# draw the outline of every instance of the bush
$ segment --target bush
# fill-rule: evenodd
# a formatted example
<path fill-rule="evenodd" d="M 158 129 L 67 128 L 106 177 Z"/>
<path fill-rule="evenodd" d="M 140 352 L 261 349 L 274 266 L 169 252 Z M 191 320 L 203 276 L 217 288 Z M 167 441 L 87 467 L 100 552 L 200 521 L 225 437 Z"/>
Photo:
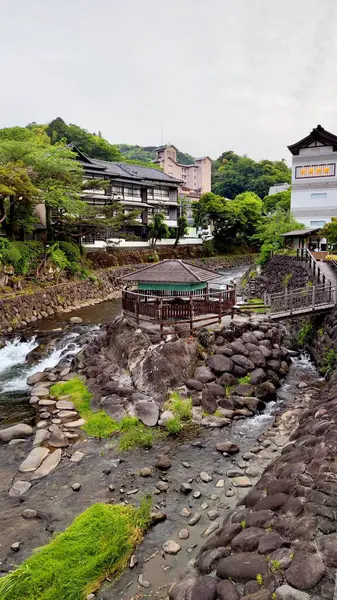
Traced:
<path fill-rule="evenodd" d="M 257 263 L 262 265 L 268 262 L 271 256 L 274 249 L 274 246 L 271 244 L 263 244 L 260 251 L 260 254 L 257 260 Z"/>
<path fill-rule="evenodd" d="M 299 346 L 303 347 L 311 343 L 313 339 L 314 331 L 313 326 L 311 323 L 307 322 L 302 325 L 299 330 L 297 336 L 297 341 L 299 345 Z"/>
<path fill-rule="evenodd" d="M 35 269 L 42 258 L 44 251 L 42 243 L 32 241 L 28 242 L 10 241 L 6 238 L 0 238 L 0 262 L 4 265 L 13 267 L 15 274 L 20 275 L 26 275 L 31 269 Z"/>
<path fill-rule="evenodd" d="M 181 419 L 177 416 L 175 416 L 175 417 L 168 420 L 165 424 L 165 426 L 167 430 L 170 435 L 175 435 L 179 434 L 182 428 Z"/>

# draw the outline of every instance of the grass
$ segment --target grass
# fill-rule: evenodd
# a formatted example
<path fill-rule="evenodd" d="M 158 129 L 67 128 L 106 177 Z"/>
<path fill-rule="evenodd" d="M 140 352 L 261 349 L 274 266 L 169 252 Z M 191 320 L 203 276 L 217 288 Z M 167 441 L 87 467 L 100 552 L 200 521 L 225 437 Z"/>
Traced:
<path fill-rule="evenodd" d="M 118 423 L 113 419 L 103 410 L 93 412 L 90 404 L 92 395 L 87 388 L 84 382 L 78 378 L 74 378 L 63 384 L 56 384 L 51 387 L 51 394 L 56 397 L 65 396 L 69 396 L 69 400 L 72 402 L 82 418 L 86 419 L 86 423 L 81 427 L 90 437 L 103 438 L 110 437 L 112 433 L 116 432 L 119 428 Z"/>
<path fill-rule="evenodd" d="M 172 411 L 174 415 L 182 421 L 188 421 L 192 419 L 192 399 L 189 397 L 185 399 L 181 398 L 178 392 L 175 391 L 171 392 L 169 400 L 167 404 L 167 409 Z"/>
<path fill-rule="evenodd" d="M 13 572 L 0 579 L 0 596 L 2 600 L 84 600 L 88 594 L 98 589 L 106 577 L 117 578 L 125 567 L 134 549 L 142 540 L 144 532 L 150 521 L 151 500 L 147 498 L 142 501 L 140 509 L 132 506 L 95 504 L 78 516 L 66 530 L 58 535 L 48 544 L 40 548 Z"/>
<path fill-rule="evenodd" d="M 91 408 L 91 401 L 92 395 L 88 390 L 84 382 L 78 378 L 74 378 L 63 384 L 55 384 L 51 389 L 51 394 L 56 397 L 65 396 L 69 396 L 69 400 L 73 403 L 80 415 L 87 421 L 81 428 L 91 437 L 100 438 L 108 438 L 115 434 L 119 434 L 118 450 L 125 451 L 136 447 L 151 448 L 158 433 L 153 431 L 153 429 L 144 425 L 138 418 L 127 416 L 122 418 L 119 423 L 112 418 L 103 410 L 93 412 Z"/>
<path fill-rule="evenodd" d="M 238 379 L 238 383 L 241 384 L 249 384 L 251 382 L 251 378 L 250 375 L 246 375 L 246 376 L 241 377 Z"/>
<path fill-rule="evenodd" d="M 170 435 L 175 435 L 179 434 L 182 428 L 182 424 L 180 418 L 176 416 L 166 421 L 165 426 L 167 430 Z"/>
<path fill-rule="evenodd" d="M 266 312 L 266 309 L 264 308 L 252 308 L 250 306 L 258 305 L 264 305 L 264 300 L 260 298 L 250 298 L 249 300 L 248 298 L 247 304 L 250 305 L 249 307 L 249 310 L 256 313 L 262 313 L 262 314 Z"/>

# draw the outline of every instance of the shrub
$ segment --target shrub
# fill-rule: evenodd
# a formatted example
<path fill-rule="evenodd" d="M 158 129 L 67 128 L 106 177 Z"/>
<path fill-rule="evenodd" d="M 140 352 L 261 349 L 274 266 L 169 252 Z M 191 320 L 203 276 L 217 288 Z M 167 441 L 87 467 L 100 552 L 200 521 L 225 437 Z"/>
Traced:
<path fill-rule="evenodd" d="M 260 251 L 260 254 L 256 262 L 259 264 L 264 264 L 268 262 L 271 256 L 274 249 L 274 246 L 271 244 L 263 244 Z"/>
<path fill-rule="evenodd" d="M 0 596 L 2 600 L 81 600 L 99 587 L 106 577 L 117 578 L 127 564 L 134 549 L 142 540 L 143 534 L 150 522 L 151 500 L 148 498 L 143 500 L 139 508 L 129 505 L 95 504 L 80 514 L 65 531 L 59 534 L 48 544 L 39 549 L 13 572 L 0 579 Z"/>
<path fill-rule="evenodd" d="M 119 427 L 122 435 L 121 436 L 118 445 L 118 450 L 125 451 L 138 447 L 142 447 L 146 449 L 151 448 L 154 442 L 155 434 L 152 428 L 146 426 L 136 418 L 132 417 L 125 417 L 120 421 Z"/>
<path fill-rule="evenodd" d="M 310 344 L 313 338 L 314 332 L 314 331 L 313 327 L 311 323 L 307 322 L 302 325 L 299 330 L 297 336 L 297 341 L 299 345 L 299 346 L 304 347 L 305 345 Z"/>

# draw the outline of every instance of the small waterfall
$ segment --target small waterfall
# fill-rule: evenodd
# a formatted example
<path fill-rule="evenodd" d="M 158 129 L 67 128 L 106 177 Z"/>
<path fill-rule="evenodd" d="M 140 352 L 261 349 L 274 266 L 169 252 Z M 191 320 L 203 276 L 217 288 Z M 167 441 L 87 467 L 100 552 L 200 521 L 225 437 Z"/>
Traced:
<path fill-rule="evenodd" d="M 28 353 L 38 346 L 35 337 L 26 342 L 21 342 L 19 338 L 9 342 L 0 351 L 0 386 L 3 392 L 14 392 L 23 391 L 27 389 L 26 379 L 35 372 L 54 367 L 60 359 L 69 355 L 74 355 L 80 350 L 80 346 L 76 345 L 75 341 L 79 334 L 74 333 L 70 333 L 58 342 L 49 355 L 34 363 L 34 365 L 25 363 L 25 359 Z M 70 344 L 72 346 L 70 351 L 69 349 Z"/>

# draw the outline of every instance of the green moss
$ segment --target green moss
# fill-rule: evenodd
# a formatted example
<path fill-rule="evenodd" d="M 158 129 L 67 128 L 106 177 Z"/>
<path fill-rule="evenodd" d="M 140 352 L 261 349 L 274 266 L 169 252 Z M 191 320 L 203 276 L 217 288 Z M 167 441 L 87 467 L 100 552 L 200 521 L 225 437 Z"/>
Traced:
<path fill-rule="evenodd" d="M 214 412 L 214 416 L 217 417 L 221 418 L 223 417 L 222 413 L 220 409 L 218 409 Z"/>
<path fill-rule="evenodd" d="M 244 529 L 246 528 L 246 522 L 244 519 L 243 522 L 242 520 L 240 524 L 243 530 Z"/>
<path fill-rule="evenodd" d="M 119 428 L 121 435 L 118 445 L 118 449 L 122 451 L 126 451 L 136 447 L 151 448 L 155 438 L 158 434 L 151 428 L 146 426 L 134 417 L 124 417 L 119 424 Z"/>
<path fill-rule="evenodd" d="M 299 346 L 303 347 L 311 343 L 313 339 L 314 333 L 313 325 L 309 322 L 305 322 L 300 328 L 297 335 L 297 341 L 299 345 Z"/>
<path fill-rule="evenodd" d="M 277 560 L 271 560 L 270 563 L 270 567 L 272 572 L 274 572 L 278 571 L 282 569 L 282 567 L 281 563 Z"/>
<path fill-rule="evenodd" d="M 259 573 L 256 577 L 256 580 L 258 584 L 262 587 L 263 585 L 263 576 L 260 574 Z"/>
<path fill-rule="evenodd" d="M 136 545 L 142 541 L 143 533 L 149 524 L 151 505 L 150 499 L 145 499 L 139 509 L 132 506 L 95 504 L 79 515 L 67 529 L 48 544 L 39 549 L 19 567 L 11 573 L 0 579 L 0 596 L 2 600 L 82 600 L 90 593 L 97 589 L 106 577 L 113 578 L 118 577 L 126 565 Z"/>
<path fill-rule="evenodd" d="M 81 428 L 91 437 L 103 438 L 110 437 L 112 433 L 116 432 L 119 428 L 118 423 L 113 419 L 103 410 L 93 412 L 90 405 L 92 395 L 87 388 L 83 381 L 78 378 L 74 378 L 63 384 L 56 384 L 51 387 L 51 394 L 56 397 L 65 396 L 69 396 L 69 400 L 74 404 L 80 415 L 86 422 Z"/>

